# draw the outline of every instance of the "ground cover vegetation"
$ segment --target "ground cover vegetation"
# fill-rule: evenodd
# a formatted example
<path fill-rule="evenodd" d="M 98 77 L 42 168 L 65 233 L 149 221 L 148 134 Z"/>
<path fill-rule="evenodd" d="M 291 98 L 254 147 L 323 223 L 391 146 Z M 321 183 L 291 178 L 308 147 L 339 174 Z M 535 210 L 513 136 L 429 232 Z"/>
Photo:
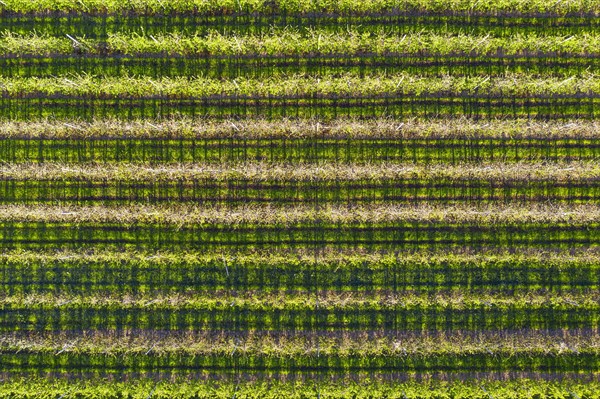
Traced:
<path fill-rule="evenodd" d="M 324 0 L 0 0 L 0 398 L 181 398 L 600 399 L 600 75 L 600 1 L 594 0 L 548 1 L 501 0 Z"/>

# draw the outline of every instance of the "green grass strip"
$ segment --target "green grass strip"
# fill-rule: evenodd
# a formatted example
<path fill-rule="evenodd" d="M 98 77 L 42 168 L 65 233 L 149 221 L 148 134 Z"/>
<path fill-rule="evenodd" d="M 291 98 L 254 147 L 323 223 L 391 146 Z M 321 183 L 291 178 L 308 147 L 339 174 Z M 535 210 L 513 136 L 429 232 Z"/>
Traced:
<path fill-rule="evenodd" d="M 449 165 L 480 163 L 558 163 L 592 164 L 600 159 L 600 137 L 594 138 L 594 130 L 580 131 L 581 137 L 573 138 L 567 125 L 564 129 L 564 137 L 552 135 L 553 131 L 549 126 L 548 137 L 521 138 L 508 136 L 502 137 L 502 131 L 496 131 L 499 137 L 472 137 L 466 130 L 463 137 L 427 137 L 425 130 L 413 137 L 410 129 L 405 130 L 408 137 L 402 137 L 402 127 L 396 130 L 390 121 L 389 131 L 371 131 L 373 138 L 365 137 L 352 138 L 352 134 L 361 134 L 350 127 L 345 138 L 343 131 L 334 132 L 323 127 L 303 132 L 291 128 L 288 139 L 285 130 L 243 131 L 236 137 L 236 131 L 230 124 L 231 133 L 226 129 L 215 132 L 187 129 L 161 131 L 157 129 L 123 130 L 123 137 L 98 137 L 94 134 L 118 135 L 117 130 L 108 129 L 104 131 L 78 130 L 78 124 L 66 123 L 73 128 L 51 130 L 43 126 L 38 130 L 33 130 L 35 124 L 22 126 L 23 130 L 14 130 L 15 134 L 29 135 L 62 134 L 73 136 L 50 138 L 0 138 L 0 157 L 4 162 L 16 164 L 33 163 L 57 163 L 68 165 L 99 163 L 122 163 L 132 165 L 181 164 L 216 163 L 231 164 L 252 163 L 319 164 L 328 163 L 370 165 L 394 163 L 420 165 L 445 163 Z M 187 138 L 176 136 L 189 134 L 208 135 L 220 133 L 224 136 L 213 138 Z M 145 132 L 150 136 L 145 138 L 134 137 Z M 387 138 L 376 135 L 388 133 L 391 137 Z M 449 131 L 448 134 L 458 135 L 459 131 Z M 313 136 L 323 130 L 322 137 Z M 531 131 L 531 135 L 544 133 Z M 444 132 L 431 132 L 438 135 Z M 258 138 L 263 133 L 266 137 Z M 92 137 L 85 138 L 86 133 Z"/>
<path fill-rule="evenodd" d="M 74 225 L 88 223 L 117 223 L 124 228 L 135 225 L 150 225 L 195 226 L 223 225 L 231 227 L 240 226 L 282 226 L 332 225 L 336 226 L 351 225 L 373 225 L 391 223 L 439 224 L 443 225 L 466 224 L 477 226 L 533 224 L 548 224 L 572 226 L 581 226 L 600 222 L 600 207 L 592 205 L 580 205 L 564 206 L 553 204 L 537 204 L 533 206 L 525 206 L 513 204 L 476 206 L 460 204 L 451 206 L 429 205 L 425 204 L 412 206 L 372 205 L 362 206 L 350 206 L 332 205 L 316 207 L 308 205 L 285 207 L 257 205 L 234 207 L 206 207 L 179 205 L 175 206 L 146 206 L 142 205 L 125 207 L 43 206 L 8 205 L 0 206 L 0 221 L 4 223 L 11 222 L 25 222 L 69 223 Z"/>
<path fill-rule="evenodd" d="M 7 296 L 51 293 L 73 295 L 93 295 L 106 292 L 123 295 L 135 295 L 148 293 L 163 294 L 181 291 L 197 293 L 230 289 L 236 291 L 257 290 L 262 292 L 331 290 L 344 291 L 377 291 L 428 293 L 459 292 L 467 293 L 488 292 L 509 292 L 519 295 L 546 289 L 551 292 L 578 294 L 599 288 L 597 276 L 600 271 L 600 255 L 593 251 L 574 250 L 568 253 L 526 250 L 511 254 L 481 251 L 477 254 L 461 253 L 415 253 L 394 251 L 373 253 L 353 250 L 338 252 L 324 250 L 314 251 L 299 250 L 293 251 L 278 250 L 267 253 L 259 251 L 212 251 L 208 253 L 193 252 L 189 253 L 161 252 L 145 253 L 134 251 L 92 251 L 88 253 L 71 251 L 5 251 L 0 257 L 0 285 Z"/>
<path fill-rule="evenodd" d="M 599 55 L 600 36 L 595 34 L 585 34 L 566 36 L 517 35 L 505 37 L 483 35 L 419 33 L 400 36 L 383 32 L 364 33 L 350 29 L 344 33 L 318 29 L 273 28 L 270 32 L 259 35 L 227 35 L 214 31 L 201 35 L 184 35 L 180 33 L 149 35 L 114 33 L 108 35 L 107 41 L 75 36 L 54 37 L 35 33 L 21 35 L 7 31 L 0 35 L 0 56 L 11 57 L 33 56 L 44 57 L 63 55 L 101 55 L 105 57 L 113 55 L 169 57 L 177 56 L 186 57 L 240 56 L 257 57 L 314 57 L 320 55 L 336 55 L 348 58 L 366 56 L 444 56 L 465 57 L 478 61 L 486 57 L 500 58 L 505 57 L 568 57 Z"/>
<path fill-rule="evenodd" d="M 0 32 L 8 31 L 27 36 L 35 31 L 40 35 L 47 34 L 62 38 L 67 34 L 79 38 L 107 39 L 109 35 L 118 32 L 157 36 L 180 33 L 206 35 L 217 30 L 225 35 L 267 35 L 275 27 L 281 30 L 292 28 L 303 32 L 306 28 L 335 32 L 344 35 L 349 30 L 364 33 L 379 33 L 383 31 L 400 36 L 431 32 L 439 35 L 456 34 L 465 34 L 465 25 L 470 35 L 500 37 L 512 37 L 522 35 L 548 36 L 549 31 L 554 36 L 579 36 L 585 33 L 593 35 L 599 33 L 600 21 L 591 14 L 574 12 L 566 16 L 543 14 L 536 18 L 531 15 L 508 12 L 504 14 L 473 12 L 444 12 L 392 11 L 362 14 L 317 12 L 302 14 L 287 12 L 210 14 L 178 13 L 164 13 L 152 14 L 136 13 L 102 14 L 56 11 L 52 12 L 42 11 L 32 14 L 22 14 L 5 11 L 0 22 Z M 83 45 L 78 51 L 86 51 Z"/>
<path fill-rule="evenodd" d="M 132 12 L 146 14 L 182 13 L 227 14 L 238 12 L 251 13 L 266 13 L 281 12 L 296 13 L 319 12 L 337 12 L 358 14 L 367 13 L 374 13 L 397 10 L 439 13 L 459 12 L 468 13 L 512 13 L 527 14 L 548 13 L 562 15 L 572 13 L 581 13 L 596 15 L 599 5 L 596 0 L 579 0 L 568 2 L 548 2 L 540 0 L 525 1 L 521 0 L 486 1 L 460 0 L 440 1 L 418 0 L 371 0 L 360 2 L 353 0 L 334 0 L 315 3 L 302 2 L 298 0 L 280 0 L 276 2 L 269 2 L 262 0 L 214 0 L 210 1 L 194 0 L 140 0 L 134 1 L 100 0 L 66 0 L 59 2 L 51 0 L 3 0 L 3 10 L 21 13 L 39 13 L 55 11 L 89 13 L 111 13 Z"/>
<path fill-rule="evenodd" d="M 149 355 L 158 356 L 179 353 L 183 355 L 231 355 L 232 351 L 241 356 L 254 355 L 281 357 L 291 357 L 307 355 L 316 357 L 318 355 L 348 357 L 355 355 L 369 356 L 396 356 L 443 355 L 448 354 L 463 355 L 485 353 L 505 356 L 511 353 L 516 356 L 531 355 L 556 355 L 586 353 L 600 355 L 600 337 L 595 330 L 558 330 L 548 331 L 511 329 L 503 331 L 481 331 L 477 332 L 456 330 L 449 334 L 444 332 L 384 331 L 265 331 L 174 331 L 130 330 L 13 332 L 0 334 L 0 351 L 6 354 L 17 352 L 52 354 L 94 355 L 103 353 L 115 356 L 124 355 Z"/>
<path fill-rule="evenodd" d="M 409 118 L 401 121 L 390 118 L 364 120 L 340 118 L 326 122 L 317 120 L 298 120 L 284 119 L 276 122 L 263 119 L 252 119 L 221 121 L 210 119 L 200 119 L 180 118 L 148 120 L 121 120 L 112 118 L 84 121 L 75 119 L 59 120 L 5 121 L 0 123 L 0 138 L 29 140 L 42 139 L 98 140 L 103 139 L 231 139 L 252 140 L 285 139 L 348 139 L 353 143 L 369 139 L 414 140 L 460 139 L 485 140 L 542 140 L 561 139 L 574 141 L 578 139 L 600 139 L 600 122 L 584 120 L 574 120 L 561 122 L 520 119 L 503 119 L 484 121 L 478 121 L 466 118 L 452 118 L 445 120 Z"/>
<path fill-rule="evenodd" d="M 600 93 L 600 79 L 593 75 L 575 76 L 566 79 L 558 78 L 540 78 L 520 74 L 503 77 L 464 77 L 446 76 L 434 78 L 405 74 L 388 76 L 379 74 L 363 76 L 348 74 L 337 77 L 304 76 L 298 75 L 283 78 L 275 76 L 260 80 L 244 78 L 224 81 L 199 77 L 164 78 L 156 81 L 150 78 L 134 77 L 97 77 L 86 75 L 58 78 L 0 78 L 3 95 L 8 98 L 59 96 L 87 97 L 99 99 L 118 98 L 143 98 L 147 97 L 168 98 L 238 97 L 255 96 L 261 98 L 307 96 L 346 96 L 374 98 L 381 96 L 425 96 L 432 95 L 444 98 L 459 96 L 466 97 L 474 95 L 495 97 L 502 96 L 523 98 L 582 95 L 587 96 Z"/>
<path fill-rule="evenodd" d="M 244 374 L 274 372 L 286 373 L 297 372 L 337 372 L 341 377 L 353 373 L 377 372 L 393 370 L 397 373 L 432 372 L 463 373 L 478 369 L 483 373 L 493 371 L 500 372 L 529 371 L 533 373 L 545 372 L 552 373 L 562 372 L 567 373 L 598 372 L 600 368 L 600 358 L 597 353 L 585 351 L 557 354 L 538 351 L 473 351 L 469 353 L 439 353 L 395 356 L 387 354 L 376 355 L 371 353 L 359 354 L 355 353 L 347 355 L 319 353 L 319 356 L 307 353 L 260 354 L 250 353 L 237 355 L 235 348 L 227 354 L 213 353 L 204 354 L 179 352 L 147 355 L 134 353 L 126 354 L 106 352 L 89 354 L 83 351 L 78 353 L 61 353 L 57 355 L 58 351 L 48 351 L 34 352 L 25 350 L 0 353 L 3 359 L 1 371 L 13 373 L 18 372 L 40 373 L 75 372 L 85 374 L 101 374 L 108 376 L 123 373 L 142 372 L 160 372 L 167 374 L 183 375 L 192 373 L 196 370 L 209 370 L 215 373 L 225 373 L 234 369 Z"/>
<path fill-rule="evenodd" d="M 302 120 L 286 119 L 275 121 L 252 118 L 236 120 L 193 119 L 189 118 L 124 120 L 110 118 L 85 121 L 75 119 L 57 120 L 1 121 L 0 126 L 0 138 L 5 139 L 99 140 L 116 139 L 236 139 L 244 140 L 292 139 L 348 139 L 354 145 L 362 140 L 371 139 L 422 140 L 457 139 L 474 140 L 545 140 L 558 139 L 569 140 L 573 145 L 578 139 L 585 140 L 600 139 L 600 123 L 592 120 L 573 120 L 561 122 L 520 119 L 503 119 L 480 121 L 467 118 L 451 118 L 442 120 L 409 118 L 400 120 L 391 118 L 368 120 L 340 118 L 325 122 L 317 119 Z"/>
<path fill-rule="evenodd" d="M 345 223 L 311 222 L 292 224 L 282 221 L 275 225 L 240 224 L 180 226 L 173 224 L 137 224 L 78 221 L 74 223 L 41 221 L 29 222 L 20 221 L 2 222 L 0 230 L 2 249 L 44 249 L 50 246 L 60 249 L 78 249 L 101 248 L 151 250 L 173 249 L 182 250 L 234 249 L 325 248 L 345 249 L 354 248 L 389 250 L 428 250 L 474 248 L 550 248 L 564 250 L 570 248 L 586 248 L 600 245 L 599 237 L 594 233 L 598 227 L 597 223 L 579 224 L 577 220 L 559 224 L 551 223 L 468 223 L 464 220 L 453 223 L 428 223 L 395 221 L 378 224 L 371 222 L 349 224 Z"/>
<path fill-rule="evenodd" d="M 546 308 L 560 310 L 579 308 L 583 311 L 600 307 L 600 294 L 596 293 L 560 293 L 532 292 L 527 295 L 517 297 L 508 293 L 481 293 L 467 294 L 459 292 L 444 292 L 431 295 L 410 292 L 368 291 L 318 291 L 312 294 L 304 291 L 290 292 L 263 292 L 250 290 L 245 292 L 224 291 L 189 293 L 171 293 L 163 295 L 155 295 L 151 293 L 134 295 L 94 295 L 90 296 L 74 295 L 35 294 L 0 297 L 0 304 L 5 310 L 12 309 L 46 310 L 50 309 L 65 310 L 74 310 L 84 308 L 114 310 L 122 309 L 171 310 L 183 310 L 198 309 L 227 311 L 231 307 L 258 311 L 281 310 L 315 311 L 317 297 L 319 309 L 332 311 L 336 309 L 357 310 L 367 313 L 371 310 L 410 310 L 431 308 L 437 310 L 477 310 L 485 308 L 507 310 L 523 308 L 540 309 Z M 244 316 L 252 318 L 252 313 Z"/>
<path fill-rule="evenodd" d="M 0 231 L 3 249 L 31 248 L 42 249 L 50 245 L 59 248 L 78 248 L 91 246 L 128 248 L 142 250 L 176 248 L 183 250 L 218 248 L 304 248 L 320 247 L 388 249 L 417 249 L 509 247 L 540 247 L 566 248 L 598 245 L 598 237 L 595 233 L 600 217 L 598 206 L 545 204 L 526 206 L 513 204 L 470 206 L 464 204 L 449 206 L 417 205 L 413 206 L 372 205 L 352 207 L 333 205 L 316 207 L 303 205 L 288 207 L 253 205 L 237 207 L 151 206 L 106 207 L 5 205 L 0 207 Z"/>
<path fill-rule="evenodd" d="M 461 381 L 447 382 L 434 380 L 399 382 L 393 383 L 374 380 L 357 382 L 347 381 L 335 382 L 326 380 L 317 384 L 314 380 L 302 382 L 294 381 L 288 382 L 262 381 L 237 383 L 233 380 L 218 382 L 176 380 L 172 382 L 140 378 L 126 382 L 90 380 L 70 381 L 62 379 L 17 378 L 3 383 L 0 389 L 0 398 L 23 399 L 55 399 L 63 395 L 71 395 L 86 399 L 97 398 L 99 394 L 102 398 L 161 399 L 230 399 L 234 396 L 251 399 L 278 399 L 283 397 L 293 399 L 320 398 L 327 399 L 357 399 L 378 398 L 401 399 L 430 399 L 450 396 L 456 399 L 487 399 L 491 396 L 496 399 L 567 399 L 576 396 L 583 399 L 600 399 L 600 383 L 580 381 L 542 381 L 524 378 L 507 381 Z"/>
<path fill-rule="evenodd" d="M 252 182 L 315 182 L 370 181 L 374 184 L 391 180 L 398 181 L 406 180 L 426 183 L 431 180 L 438 180 L 462 184 L 468 181 L 484 180 L 497 183 L 502 181 L 525 182 L 550 181 L 557 184 L 568 182 L 572 183 L 583 182 L 590 184 L 600 179 L 600 163 L 594 162 L 544 163 L 524 163 L 520 164 L 490 163 L 462 164 L 458 165 L 436 164 L 421 165 L 388 163 L 376 164 L 357 164 L 333 163 L 319 164 L 297 163 L 292 164 L 245 162 L 247 163 L 165 164 L 154 165 L 118 164 L 72 164 L 52 163 L 0 164 L 0 181 L 64 181 L 157 182 L 185 182 L 198 181 L 225 182 L 238 180 Z"/>
<path fill-rule="evenodd" d="M 77 55 L 60 55 L 47 58 L 34 56 L 0 57 L 0 69 L 5 77 L 38 78 L 60 76 L 68 76 L 86 71 L 88 74 L 114 77 L 125 76 L 144 76 L 154 80 L 168 77 L 200 75 L 212 79 L 234 79 L 238 78 L 263 79 L 274 75 L 285 76 L 294 74 L 321 75 L 335 75 L 351 73 L 364 74 L 376 70 L 392 73 L 411 73 L 423 76 L 438 76 L 451 74 L 457 76 L 503 76 L 508 73 L 528 73 L 538 76 L 550 76 L 566 78 L 600 68 L 600 57 L 576 56 L 557 59 L 549 54 L 537 56 L 473 58 L 469 56 L 405 56 L 397 54 L 385 55 L 370 55 L 346 57 L 338 55 L 292 56 L 275 57 L 233 56 L 203 57 L 181 57 L 155 54 L 147 56 L 125 56 L 103 57 L 99 55 L 82 57 Z"/>
<path fill-rule="evenodd" d="M 406 372 L 428 370 L 442 370 L 455 373 L 478 364 L 481 371 L 509 369 L 516 370 L 555 370 L 558 364 L 561 372 L 599 369 L 599 336 L 591 330 L 521 331 L 497 331 L 483 332 L 453 331 L 452 336 L 442 332 L 318 331 L 272 332 L 258 331 L 203 332 L 199 331 L 179 332 L 122 330 L 117 331 L 45 332 L 21 332 L 0 334 L 0 355 L 4 360 L 0 370 L 22 372 L 35 369 L 51 371 L 75 369 L 79 372 L 112 372 L 160 370 L 184 374 L 202 366 L 210 370 L 232 368 L 262 372 L 266 370 L 284 372 L 301 369 L 318 369 L 345 374 L 374 369 L 383 374 L 390 369 Z"/>
<path fill-rule="evenodd" d="M 562 164 L 539 163 L 527 164 L 463 164 L 455 166 L 444 164 L 430 164 L 426 167 L 412 164 L 275 164 L 271 163 L 142 165 L 132 164 L 10 164 L 0 168 L 0 203 L 40 203 L 55 202 L 79 204 L 111 204 L 156 203 L 176 201 L 180 203 L 198 202 L 230 205 L 268 202 L 272 204 L 291 203 L 331 202 L 344 203 L 401 203 L 423 201 L 436 201 L 450 203 L 463 202 L 470 203 L 517 200 L 521 202 L 548 200 L 567 203 L 594 203 L 600 192 L 600 166 L 596 163 L 572 163 Z"/>
<path fill-rule="evenodd" d="M 512 294 L 420 294 L 373 292 L 323 292 L 308 299 L 306 292 L 290 294 L 280 293 L 248 293 L 235 295 L 227 291 L 194 295 L 174 294 L 166 295 L 112 296 L 101 294 L 88 297 L 46 294 L 3 297 L 0 303 L 0 330 L 5 332 L 26 331 L 87 330 L 136 330 L 143 329 L 177 331 L 300 331 L 315 330 L 338 331 L 433 331 L 468 330 L 475 331 L 519 329 L 549 330 L 562 329 L 595 329 L 600 321 L 600 305 L 597 295 L 585 294 L 528 294 L 516 299 Z"/>

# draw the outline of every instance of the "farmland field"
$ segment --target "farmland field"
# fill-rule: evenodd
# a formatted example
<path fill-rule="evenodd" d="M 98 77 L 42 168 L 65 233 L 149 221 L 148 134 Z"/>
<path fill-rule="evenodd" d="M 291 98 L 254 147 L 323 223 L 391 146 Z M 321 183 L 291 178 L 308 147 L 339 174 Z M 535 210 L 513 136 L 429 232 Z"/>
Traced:
<path fill-rule="evenodd" d="M 600 25 L 600 0 L 59 0 L 0 0 L 0 399 L 337 398 L 458 399 L 600 399 Z"/>

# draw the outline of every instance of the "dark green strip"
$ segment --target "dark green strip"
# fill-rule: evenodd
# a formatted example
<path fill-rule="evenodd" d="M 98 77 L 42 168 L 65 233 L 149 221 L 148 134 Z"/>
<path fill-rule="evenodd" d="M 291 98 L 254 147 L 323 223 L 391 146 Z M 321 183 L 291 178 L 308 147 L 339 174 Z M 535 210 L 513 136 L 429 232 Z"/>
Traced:
<path fill-rule="evenodd" d="M 600 156 L 600 139 L 580 138 L 517 139 L 508 137 L 500 139 L 463 138 L 433 139 L 392 138 L 388 139 L 324 139 L 313 137 L 304 139 L 278 139 L 274 138 L 254 139 L 231 138 L 215 139 L 6 139 L 0 139 L 0 159 L 7 163 L 28 162 L 55 162 L 76 163 L 99 162 L 158 163 L 243 162 L 252 161 L 281 162 L 308 162 L 325 161 L 355 163 L 400 162 L 417 163 L 442 163 L 459 164 L 467 162 L 514 162 L 544 159 L 555 161 L 580 161 L 597 160 Z"/>
<path fill-rule="evenodd" d="M 504 225 L 500 223 L 486 226 L 465 224 L 453 225 L 445 223 L 408 223 L 396 222 L 378 225 L 366 223 L 361 225 L 349 224 L 306 223 L 288 226 L 240 225 L 182 227 L 154 225 L 125 226 L 121 224 L 106 224 L 85 222 L 74 224 L 43 222 L 1 222 L 0 227 L 0 241 L 2 249 L 76 248 L 87 246 L 136 249 L 140 250 L 177 248 L 182 249 L 223 248 L 309 248 L 316 247 L 390 249 L 425 249 L 495 247 L 503 248 L 512 247 L 559 248 L 586 247 L 600 245 L 600 237 L 597 233 L 598 226 L 594 224 L 575 225 L 543 224 L 524 224 Z"/>
<path fill-rule="evenodd" d="M 0 262 L 0 287 L 6 295 L 45 293 L 68 294 L 92 294 L 106 292 L 115 294 L 166 293 L 179 291 L 198 292 L 221 290 L 245 291 L 256 290 L 262 292 L 303 290 L 309 292 L 317 289 L 343 291 L 365 291 L 388 290 L 393 293 L 405 291 L 421 293 L 460 292 L 526 292 L 532 290 L 547 290 L 551 292 L 585 293 L 599 288 L 600 263 L 584 259 L 576 260 L 562 259 L 552 260 L 512 258 L 485 258 L 477 260 L 463 260 L 450 258 L 437 260 L 417 260 L 400 256 L 380 261 L 360 260 L 318 261 L 300 260 L 291 253 L 289 257 L 276 262 L 240 260 L 229 255 L 211 260 L 171 259 L 156 261 L 151 258 L 144 260 L 73 260 L 68 256 L 45 260 L 17 259 Z"/>
<path fill-rule="evenodd" d="M 237 179 L 218 181 L 211 179 L 172 179 L 161 181 L 150 177 L 139 181 L 72 179 L 46 181 L 42 180 L 0 180 L 0 204 L 22 203 L 29 204 L 52 203 L 69 203 L 81 205 L 96 205 L 150 203 L 203 203 L 233 205 L 254 203 L 297 204 L 318 201 L 323 204 L 330 203 L 414 203 L 418 202 L 469 203 L 517 201 L 524 202 L 551 201 L 558 203 L 600 203 L 600 181 L 595 178 L 558 182 L 553 179 L 537 181 L 518 180 L 507 177 L 501 180 L 479 179 L 384 179 L 305 181 L 260 181 Z"/>
<path fill-rule="evenodd" d="M 178 99 L 158 98 L 142 99 L 138 98 L 104 99 L 81 97 L 57 96 L 53 98 L 33 93 L 30 98 L 0 98 L 0 119 L 18 120 L 51 118 L 92 119 L 118 117 L 127 119 L 142 118 L 154 118 L 184 115 L 192 117 L 213 117 L 219 119 L 233 119 L 241 117 L 262 117 L 269 119 L 285 117 L 296 118 L 316 118 L 333 119 L 341 117 L 369 118 L 382 117 L 450 117 L 462 116 L 479 118 L 518 117 L 565 120 L 580 119 L 592 119 L 600 117 L 600 99 L 596 93 L 572 97 L 519 97 L 479 96 L 469 95 L 453 97 L 439 93 L 426 96 L 393 96 L 356 98 L 327 96 L 274 98 L 256 97 L 215 97 Z"/>

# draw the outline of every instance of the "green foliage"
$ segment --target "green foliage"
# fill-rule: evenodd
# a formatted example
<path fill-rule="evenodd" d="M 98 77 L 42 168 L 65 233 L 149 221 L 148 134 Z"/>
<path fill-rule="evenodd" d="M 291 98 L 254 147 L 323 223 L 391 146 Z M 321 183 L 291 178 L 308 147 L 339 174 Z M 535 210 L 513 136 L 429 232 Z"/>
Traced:
<path fill-rule="evenodd" d="M 518 34 L 513 36 L 469 35 L 463 33 L 431 34 L 418 33 L 403 36 L 401 40 L 384 30 L 373 32 L 362 32 L 350 29 L 345 32 L 332 32 L 326 29 L 311 29 L 276 28 L 262 34 L 225 35 L 215 30 L 202 34 L 186 35 L 179 33 L 156 35 L 110 33 L 105 41 L 75 36 L 61 38 L 54 36 L 32 33 L 21 35 L 6 31 L 0 37 L 0 54 L 6 56 L 20 56 L 31 55 L 43 57 L 74 54 L 87 55 L 169 56 L 173 57 L 246 56 L 263 57 L 337 55 L 349 58 L 363 55 L 440 56 L 461 58 L 467 56 L 475 62 L 488 56 L 531 56 L 542 57 L 546 55 L 572 57 L 597 54 L 600 40 L 598 35 L 585 33 L 581 35 L 561 36 L 524 35 Z"/>
<path fill-rule="evenodd" d="M 485 12 L 492 13 L 509 12 L 529 14 L 546 13 L 554 13 L 559 15 L 576 12 L 594 15 L 599 4 L 594 0 L 579 0 L 566 3 L 560 2 L 553 3 L 540 0 L 529 1 L 513 0 L 493 1 L 453 0 L 447 1 L 411 0 L 407 1 L 393 0 L 371 0 L 360 2 L 353 0 L 324 0 L 317 2 L 310 2 L 303 0 L 282 0 L 273 3 L 262 0 L 244 0 L 240 1 L 226 0 L 203 1 L 199 0 L 133 0 L 124 2 L 115 0 L 87 0 L 83 1 L 71 0 L 56 1 L 52 0 L 3 0 L 3 6 L 5 10 L 22 13 L 48 12 L 53 11 L 106 13 L 131 12 L 154 14 L 177 12 L 207 13 L 264 12 L 282 11 L 303 13 L 312 12 L 338 12 L 359 14 L 363 13 L 402 10 L 439 13 L 452 12 Z"/>
<path fill-rule="evenodd" d="M 596 0 L 545 1 L 501 0 L 123 0 L 0 0 L 0 398 L 179 398 L 588 399 L 600 399 L 599 199 L 600 103 L 600 3 Z"/>
<path fill-rule="evenodd" d="M 27 398 L 54 399 L 62 395 L 81 398 L 146 398 L 150 395 L 154 398 L 174 398 L 181 399 L 204 398 L 261 398 L 272 399 L 284 397 L 294 399 L 320 397 L 342 399 L 359 398 L 422 399 L 445 398 L 468 399 L 485 399 L 491 397 L 498 399 L 564 399 L 576 396 L 588 399 L 598 399 L 598 383 L 568 382 L 564 383 L 531 381 L 527 379 L 501 383 L 451 382 L 400 383 L 392 385 L 388 383 L 373 381 L 364 383 L 332 384 L 316 386 L 309 382 L 303 383 L 245 383 L 185 382 L 171 383 L 142 380 L 135 383 L 107 382 L 101 384 L 53 382 L 35 379 L 17 381 L 5 384 L 0 389 L 0 398 Z"/>

